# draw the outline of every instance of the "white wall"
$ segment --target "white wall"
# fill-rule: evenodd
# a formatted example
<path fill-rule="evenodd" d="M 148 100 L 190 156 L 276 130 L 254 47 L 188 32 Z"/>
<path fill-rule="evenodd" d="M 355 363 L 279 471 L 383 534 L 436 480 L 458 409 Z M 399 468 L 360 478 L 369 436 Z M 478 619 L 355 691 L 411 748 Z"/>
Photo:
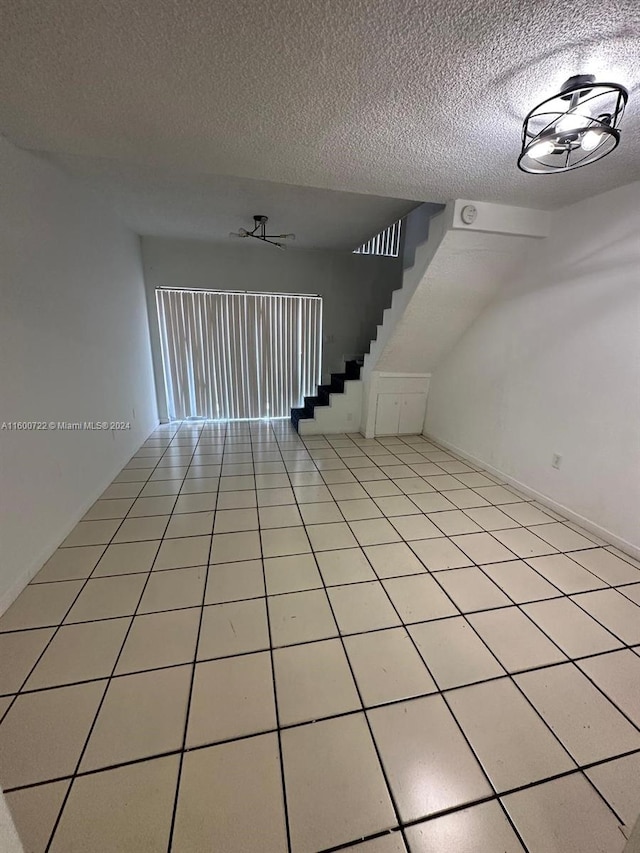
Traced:
<path fill-rule="evenodd" d="M 323 297 L 324 338 L 323 345 L 323 375 L 344 370 L 344 356 L 361 355 L 366 351 L 385 307 L 390 303 L 392 290 L 401 286 L 401 259 L 357 255 L 344 251 L 310 250 L 291 248 L 284 253 L 272 247 L 247 242 L 211 243 L 192 240 L 142 237 L 142 247 L 145 276 L 148 291 L 150 315 L 155 321 L 154 290 L 161 286 L 210 289 L 319 294 Z M 159 343 L 152 321 L 152 341 L 157 348 Z"/>
<path fill-rule="evenodd" d="M 550 236 L 537 244 L 517 277 L 511 279 L 433 371 L 425 425 L 426 433 L 500 471 L 616 538 L 620 544 L 640 548 L 640 217 L 640 183 L 636 183 L 555 212 Z M 564 456 L 559 471 L 550 466 L 553 452 Z"/>
<path fill-rule="evenodd" d="M 0 422 L 41 421 L 131 421 L 131 429 L 115 433 L 92 431 L 0 431 L 0 613 L 6 607 L 134 452 L 157 422 L 139 240 L 116 220 L 97 197 L 88 194 L 49 164 L 0 140 L 0 287 L 2 306 L 0 317 Z"/>
<path fill-rule="evenodd" d="M 431 373 L 442 357 L 456 342 L 494 296 L 536 240 L 530 237 L 459 230 L 451 227 L 434 247 L 434 253 L 410 298 L 407 308 L 399 317 L 376 364 L 376 370 L 388 372 L 402 372 Z"/>

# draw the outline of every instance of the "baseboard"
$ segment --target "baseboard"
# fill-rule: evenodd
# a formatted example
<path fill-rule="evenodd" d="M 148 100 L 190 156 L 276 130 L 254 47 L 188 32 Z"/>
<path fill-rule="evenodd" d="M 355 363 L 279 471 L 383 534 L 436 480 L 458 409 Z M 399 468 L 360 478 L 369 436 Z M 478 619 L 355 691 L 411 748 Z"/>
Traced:
<path fill-rule="evenodd" d="M 522 482 L 446 440 L 425 432 L 423 436 L 451 451 L 457 455 L 492 474 L 526 494 L 531 496 L 541 503 L 603 539 L 636 559 L 640 559 L 640 547 L 636 546 L 593 521 Z"/>
<path fill-rule="evenodd" d="M 0 617 L 7 610 L 28 584 L 61 544 L 122 469 L 131 457 L 120 463 L 118 467 L 114 466 L 115 470 L 103 480 L 101 484 L 73 515 L 72 520 L 63 530 L 62 534 L 57 536 L 40 550 L 39 556 L 30 563 L 27 567 L 14 581 L 11 585 L 0 597 Z M 149 430 L 136 448 L 132 451 L 132 456 L 157 427 L 158 421 Z"/>

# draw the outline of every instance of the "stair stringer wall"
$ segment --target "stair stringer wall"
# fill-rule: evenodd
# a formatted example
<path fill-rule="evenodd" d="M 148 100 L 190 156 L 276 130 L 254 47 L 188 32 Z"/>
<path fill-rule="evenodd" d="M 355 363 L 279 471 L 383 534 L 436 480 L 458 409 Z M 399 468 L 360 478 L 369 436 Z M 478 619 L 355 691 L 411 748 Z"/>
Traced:
<path fill-rule="evenodd" d="M 375 368 L 390 339 L 399 320 L 403 316 L 412 297 L 434 255 L 440 242 L 447 230 L 447 218 L 450 214 L 446 208 L 427 223 L 423 242 L 415 250 L 414 263 L 403 271 L 401 288 L 393 292 L 391 306 L 384 311 L 382 322 L 377 328 L 377 337 L 371 341 L 369 352 L 364 356 L 364 360 L 362 376 L 365 382 Z"/>
<path fill-rule="evenodd" d="M 443 236 L 431 261 L 414 292 L 405 312 L 398 321 L 376 365 L 377 371 L 431 373 L 443 355 L 454 346 L 464 332 L 494 297 L 516 267 L 523 262 L 535 238 L 529 237 L 466 231 L 451 229 Z"/>
<path fill-rule="evenodd" d="M 439 206 L 431 219 L 424 222 L 424 239 L 412 251 L 413 263 L 404 269 L 401 288 L 393 292 L 391 306 L 383 312 L 382 322 L 377 328 L 377 336 L 371 343 L 369 351 L 365 356 L 361 375 L 363 380 L 362 407 L 360 418 L 360 431 L 368 437 L 372 437 L 375 417 L 375 395 L 374 390 L 377 385 L 377 365 L 399 322 L 405 313 L 413 296 L 437 250 L 439 243 L 447 232 L 453 210 L 448 206 L 444 208 Z"/>

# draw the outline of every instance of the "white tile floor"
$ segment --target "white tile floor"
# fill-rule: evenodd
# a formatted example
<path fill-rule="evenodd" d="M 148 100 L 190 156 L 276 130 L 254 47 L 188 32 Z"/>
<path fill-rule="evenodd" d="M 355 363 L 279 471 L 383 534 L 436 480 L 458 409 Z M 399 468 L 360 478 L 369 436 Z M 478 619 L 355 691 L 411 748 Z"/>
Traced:
<path fill-rule="evenodd" d="M 418 436 L 365 441 L 360 435 L 299 438 L 285 422 L 164 425 L 152 435 L 0 621 L 0 779 L 27 851 L 61 853 L 190 853 L 307 853 L 343 849 L 358 853 L 619 853 L 640 809 L 640 563 Z"/>

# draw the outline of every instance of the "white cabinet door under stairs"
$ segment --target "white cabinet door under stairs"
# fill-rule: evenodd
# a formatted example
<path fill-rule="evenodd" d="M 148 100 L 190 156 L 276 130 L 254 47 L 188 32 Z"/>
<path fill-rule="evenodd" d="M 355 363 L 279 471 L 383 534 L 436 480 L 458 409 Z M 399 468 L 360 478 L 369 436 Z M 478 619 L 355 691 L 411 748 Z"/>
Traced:
<path fill-rule="evenodd" d="M 416 393 L 379 393 L 377 399 L 375 430 L 375 435 L 414 434 L 422 433 L 426 409 L 426 394 Z"/>

